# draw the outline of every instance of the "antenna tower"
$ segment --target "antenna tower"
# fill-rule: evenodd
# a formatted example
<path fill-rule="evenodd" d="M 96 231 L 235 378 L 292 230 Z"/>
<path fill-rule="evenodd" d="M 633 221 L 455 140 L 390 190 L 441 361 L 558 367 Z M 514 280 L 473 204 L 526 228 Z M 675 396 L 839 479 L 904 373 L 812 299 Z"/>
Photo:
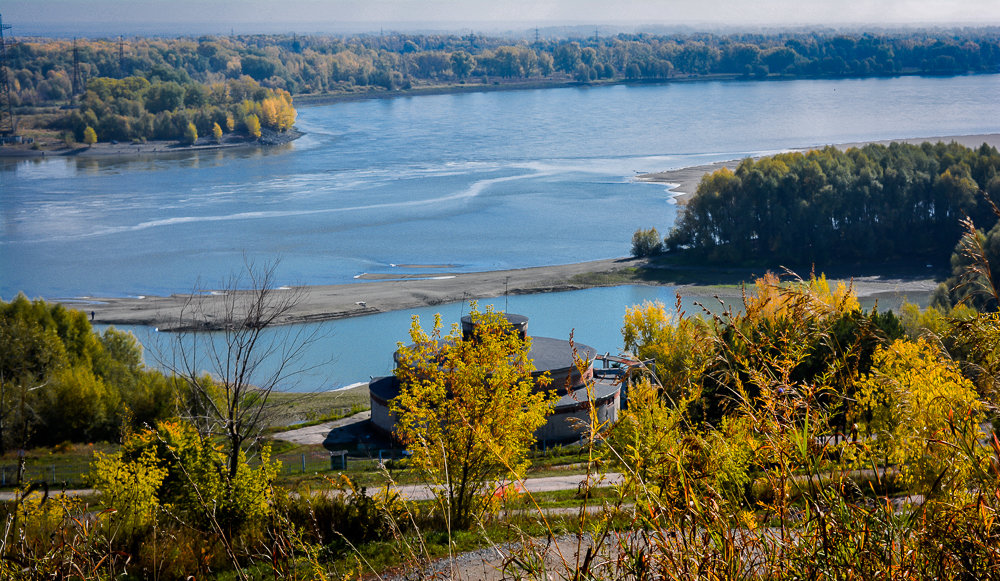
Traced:
<path fill-rule="evenodd" d="M 76 38 L 74 38 L 73 45 L 73 66 L 72 89 L 73 96 L 79 95 L 82 91 L 79 62 L 79 51 Z"/>
<path fill-rule="evenodd" d="M 538 44 L 539 42 L 539 30 L 537 26 L 535 29 L 535 44 Z"/>
<path fill-rule="evenodd" d="M 124 36 L 120 35 L 119 40 L 119 52 L 118 56 L 119 60 L 119 76 L 123 78 L 125 77 L 124 68 L 124 44 L 123 37 Z"/>
<path fill-rule="evenodd" d="M 11 137 L 15 134 L 16 126 L 12 110 L 12 104 L 10 94 L 10 88 L 7 75 L 7 58 L 5 41 L 3 31 L 11 29 L 11 25 L 4 25 L 2 21 L 2 15 L 0 15 L 0 143 L 4 142 L 6 138 Z"/>

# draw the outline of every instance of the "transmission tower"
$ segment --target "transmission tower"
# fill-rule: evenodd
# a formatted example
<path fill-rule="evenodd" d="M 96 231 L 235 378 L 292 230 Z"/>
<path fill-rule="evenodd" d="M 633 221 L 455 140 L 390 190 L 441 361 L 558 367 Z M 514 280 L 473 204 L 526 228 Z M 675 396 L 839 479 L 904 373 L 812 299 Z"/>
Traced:
<path fill-rule="evenodd" d="M 124 70 L 124 42 L 123 37 L 124 36 L 120 35 L 119 40 L 119 47 L 118 45 L 119 52 L 118 56 L 119 62 L 119 77 L 123 79 L 125 75 Z"/>
<path fill-rule="evenodd" d="M 72 89 L 73 96 L 79 95 L 82 91 L 79 62 L 79 51 L 76 38 L 74 38 L 73 45 L 73 66 Z"/>
<path fill-rule="evenodd" d="M 16 127 L 15 120 L 12 109 L 12 103 L 7 73 L 7 58 L 5 42 L 3 31 L 11 29 L 11 25 L 4 25 L 2 21 L 2 15 L 0 15 L 0 143 L 11 137 L 15 134 Z"/>

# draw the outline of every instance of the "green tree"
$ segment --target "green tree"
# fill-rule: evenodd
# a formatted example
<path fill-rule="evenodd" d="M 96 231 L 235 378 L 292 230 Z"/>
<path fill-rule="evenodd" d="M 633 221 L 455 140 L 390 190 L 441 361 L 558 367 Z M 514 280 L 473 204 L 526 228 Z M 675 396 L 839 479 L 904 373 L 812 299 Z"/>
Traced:
<path fill-rule="evenodd" d="M 451 54 L 450 58 L 452 71 L 459 79 L 466 79 L 476 67 L 476 59 L 466 51 L 456 51 Z"/>
<path fill-rule="evenodd" d="M 534 440 L 534 432 L 543 425 L 552 408 L 553 396 L 540 389 L 549 383 L 546 375 L 533 380 L 534 365 L 529 358 L 530 338 L 523 339 L 511 329 L 506 317 L 490 308 L 480 313 L 474 303 L 471 316 L 475 332 L 465 339 L 455 326 L 448 336 L 442 336 L 440 317 L 436 318 L 432 333 L 428 335 L 414 316 L 410 332 L 412 346 L 400 346 L 396 372 L 402 391 L 391 403 L 391 409 L 398 416 L 397 435 L 412 454 L 414 465 L 424 472 L 432 484 L 441 487 L 439 498 L 453 528 L 467 528 L 478 522 L 491 505 L 491 497 L 501 479 L 522 477 L 528 464 L 527 453 Z"/>
<path fill-rule="evenodd" d="M 83 136 L 83 140 L 85 144 L 89 147 L 97 142 L 97 136 L 95 131 L 92 127 L 88 126 L 84 129 Z"/>
<path fill-rule="evenodd" d="M 655 255 L 660 253 L 663 248 L 660 236 L 655 227 L 648 229 L 638 229 L 633 233 L 631 254 L 635 257 L 646 257 Z"/>

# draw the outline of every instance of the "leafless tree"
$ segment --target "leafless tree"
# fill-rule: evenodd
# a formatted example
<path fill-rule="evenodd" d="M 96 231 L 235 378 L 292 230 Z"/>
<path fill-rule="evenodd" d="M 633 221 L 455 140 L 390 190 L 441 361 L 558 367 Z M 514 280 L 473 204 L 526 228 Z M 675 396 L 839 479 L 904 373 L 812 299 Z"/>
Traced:
<path fill-rule="evenodd" d="M 229 478 L 235 477 L 239 463 L 240 449 L 261 439 L 272 393 L 290 387 L 304 374 L 314 370 L 319 364 L 303 365 L 304 353 L 322 336 L 316 326 L 286 324 L 292 311 L 302 299 L 304 290 L 300 287 L 283 287 L 276 284 L 277 261 L 259 264 L 244 256 L 243 270 L 228 277 L 221 288 L 211 293 L 192 292 L 172 328 L 168 360 L 161 361 L 184 381 L 189 391 L 185 413 L 204 436 L 224 438 L 227 444 Z"/>

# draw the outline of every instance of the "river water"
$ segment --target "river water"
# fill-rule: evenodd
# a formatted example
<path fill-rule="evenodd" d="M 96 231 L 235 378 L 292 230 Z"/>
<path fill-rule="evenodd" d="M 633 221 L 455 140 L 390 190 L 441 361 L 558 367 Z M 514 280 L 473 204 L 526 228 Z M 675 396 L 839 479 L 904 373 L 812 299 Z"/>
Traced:
<path fill-rule="evenodd" d="M 707 82 L 477 93 L 360 101 L 300 109 L 297 126 L 307 135 L 287 146 L 263 150 L 214 151 L 149 157 L 0 160 L 0 297 L 8 299 L 19 291 L 47 298 L 165 294 L 218 285 L 224 276 L 239 267 L 244 253 L 261 260 L 280 257 L 279 284 L 322 284 L 351 282 L 358 273 L 427 272 L 419 265 L 448 265 L 449 270 L 470 271 L 555 264 L 627 255 L 633 230 L 654 225 L 665 233 L 677 214 L 665 186 L 634 182 L 637 174 L 828 143 L 1000 132 L 1000 74 L 959 77 L 909 77 L 878 79 Z M 331 323 L 332 336 L 351 337 L 347 345 L 368 345 L 374 320 Z M 596 293 L 571 309 L 577 313 L 624 310 L 625 296 Z M 550 309 L 524 296 L 518 310 L 531 317 L 533 332 Z M 354 367 L 342 376 L 366 378 L 369 367 Z M 602 352 L 618 347 L 585 340 Z"/>
<path fill-rule="evenodd" d="M 363 272 L 402 272 L 396 265 L 447 264 L 464 271 L 556 264 L 626 255 L 635 228 L 654 226 L 666 232 L 676 214 L 663 186 L 633 182 L 634 173 L 668 169 L 803 146 L 876 139 L 1000 132 L 1000 74 L 968 77 L 682 83 L 427 96 L 354 102 L 301 109 L 297 125 L 308 135 L 282 149 L 189 153 L 165 158 L 0 160 L 0 298 L 22 291 L 33 297 L 126 296 L 190 291 L 199 279 L 209 287 L 240 265 L 242 252 L 261 258 L 281 257 L 281 284 L 342 283 Z"/>

